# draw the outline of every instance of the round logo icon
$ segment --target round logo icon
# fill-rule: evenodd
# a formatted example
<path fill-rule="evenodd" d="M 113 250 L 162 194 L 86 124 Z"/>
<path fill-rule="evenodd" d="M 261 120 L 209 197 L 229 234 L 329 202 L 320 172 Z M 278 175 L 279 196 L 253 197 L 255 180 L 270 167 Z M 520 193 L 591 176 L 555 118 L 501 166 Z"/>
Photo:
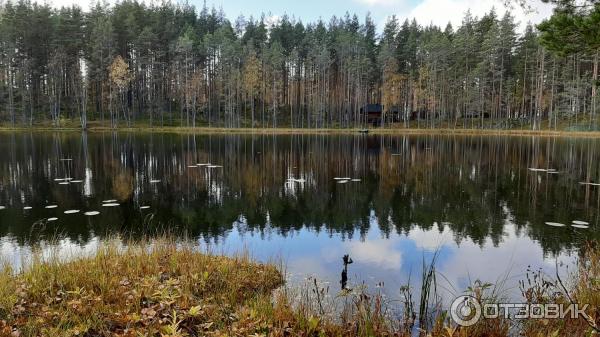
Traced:
<path fill-rule="evenodd" d="M 471 296 L 460 296 L 454 300 L 450 308 L 450 314 L 453 321 L 458 325 L 466 327 L 471 326 L 478 322 L 481 317 L 482 313 L 482 307 L 478 300 Z"/>

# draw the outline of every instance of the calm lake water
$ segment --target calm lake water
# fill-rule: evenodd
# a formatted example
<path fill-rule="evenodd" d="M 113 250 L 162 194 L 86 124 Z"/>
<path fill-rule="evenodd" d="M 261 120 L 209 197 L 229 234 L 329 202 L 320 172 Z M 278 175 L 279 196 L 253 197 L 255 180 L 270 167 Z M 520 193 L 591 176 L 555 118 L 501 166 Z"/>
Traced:
<path fill-rule="evenodd" d="M 74 253 L 93 251 L 99 239 L 116 232 L 136 236 L 165 231 L 196 238 L 200 246 L 219 252 L 232 253 L 246 250 L 260 260 L 283 259 L 292 281 L 314 275 L 338 289 L 343 255 L 349 253 L 355 262 L 349 267 L 349 284 L 385 282 L 386 292 L 397 295 L 400 286 L 420 275 L 422 263 L 438 251 L 437 272 L 444 277 L 442 287 L 460 292 L 477 278 L 491 283 L 506 279 L 506 292 L 511 292 L 529 267 L 553 273 L 556 261 L 572 264 L 585 240 L 600 237 L 600 187 L 579 182 L 600 182 L 600 140 L 590 139 L 511 137 L 336 135 L 203 135 L 144 133 L 47 133 L 0 133 L 0 246 L 2 258 L 18 266 L 30 252 L 33 244 L 50 250 L 49 239 L 59 237 L 58 249 Z M 589 223 L 589 228 L 571 226 L 573 219 Z M 564 227 L 548 226 L 546 222 L 564 223 Z M 556 171 L 535 171 L 530 169 L 551 169 Z M 84 215 L 95 210 L 99 215 Z M 71 209 L 80 213 L 64 214 Z"/>

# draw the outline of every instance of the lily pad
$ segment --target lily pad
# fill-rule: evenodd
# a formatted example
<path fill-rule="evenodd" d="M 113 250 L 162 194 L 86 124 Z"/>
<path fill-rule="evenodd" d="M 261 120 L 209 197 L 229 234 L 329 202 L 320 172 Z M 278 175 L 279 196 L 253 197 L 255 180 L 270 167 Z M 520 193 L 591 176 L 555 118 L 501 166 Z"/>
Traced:
<path fill-rule="evenodd" d="M 545 224 L 550 226 L 557 227 L 565 227 L 566 225 L 561 223 L 553 222 L 545 222 Z"/>
<path fill-rule="evenodd" d="M 600 186 L 600 183 L 584 182 L 579 182 L 579 184 L 584 185 L 599 186 Z"/>

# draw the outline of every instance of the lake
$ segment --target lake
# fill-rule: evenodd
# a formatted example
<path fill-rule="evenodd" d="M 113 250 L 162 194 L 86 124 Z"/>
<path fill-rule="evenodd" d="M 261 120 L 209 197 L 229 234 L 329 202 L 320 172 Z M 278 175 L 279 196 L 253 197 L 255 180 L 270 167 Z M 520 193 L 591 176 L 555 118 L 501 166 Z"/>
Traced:
<path fill-rule="evenodd" d="M 600 187 L 592 184 L 600 181 L 600 140 L 592 139 L 480 136 L 324 135 L 172 134 L 150 133 L 0 132 L 0 246 L 2 258 L 18 266 L 30 255 L 32 247 L 79 254 L 92 252 L 100 239 L 119 233 L 131 238 L 167 232 L 199 241 L 198 246 L 219 253 L 234 254 L 245 250 L 261 261 L 284 261 L 291 282 L 299 282 L 312 275 L 338 289 L 343 255 L 348 253 L 354 262 L 348 269 L 349 284 L 383 285 L 390 297 L 398 296 L 401 284 L 418 281 L 423 262 L 437 254 L 436 266 L 442 288 L 458 294 L 476 279 L 502 284 L 506 294 L 519 294 L 516 286 L 528 269 L 553 273 L 558 266 L 572 264 L 585 241 L 599 236 Z"/>

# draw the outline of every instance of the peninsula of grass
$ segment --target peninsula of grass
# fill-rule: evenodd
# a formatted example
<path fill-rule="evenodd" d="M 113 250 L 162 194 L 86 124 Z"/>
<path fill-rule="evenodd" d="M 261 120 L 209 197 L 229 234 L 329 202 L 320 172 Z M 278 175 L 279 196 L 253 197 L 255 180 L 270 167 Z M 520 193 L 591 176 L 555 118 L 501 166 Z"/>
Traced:
<path fill-rule="evenodd" d="M 134 244 L 124 248 L 115 242 L 102 244 L 95 255 L 62 261 L 58 258 L 42 258 L 36 255 L 26 269 L 17 273 L 6 267 L 0 275 L 0 336 L 159 336 L 244 335 L 253 333 L 258 329 L 250 324 L 244 325 L 248 330 L 238 327 L 238 322 L 252 318 L 252 308 L 262 303 L 270 303 L 272 291 L 283 283 L 282 275 L 275 266 L 255 263 L 246 257 L 225 257 L 208 255 L 199 252 L 190 245 L 164 241 L 150 244 Z"/>

